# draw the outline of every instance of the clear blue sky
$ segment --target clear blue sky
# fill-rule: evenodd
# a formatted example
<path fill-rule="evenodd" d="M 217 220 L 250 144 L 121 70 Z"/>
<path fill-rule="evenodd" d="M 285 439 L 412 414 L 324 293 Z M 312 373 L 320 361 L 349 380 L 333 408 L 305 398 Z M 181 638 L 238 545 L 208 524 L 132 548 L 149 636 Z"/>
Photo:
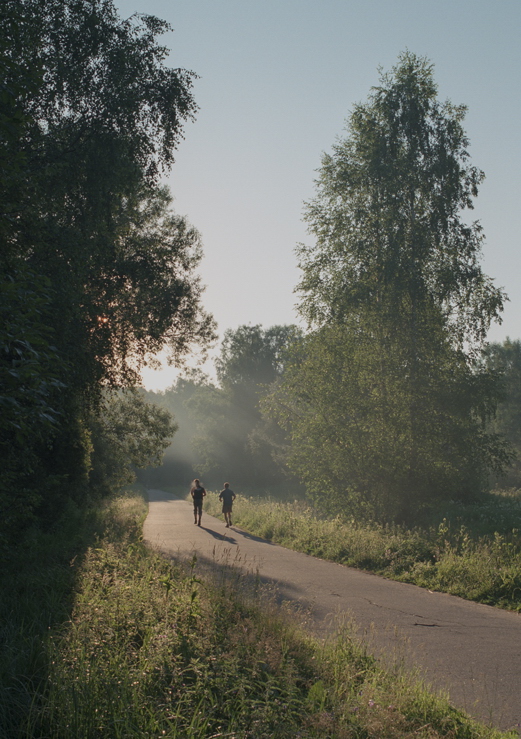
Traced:
<path fill-rule="evenodd" d="M 466 122 L 472 162 L 487 175 L 469 220 L 479 219 L 486 235 L 483 268 L 509 295 L 502 325 L 492 328 L 489 339 L 521 338 L 521 209 L 520 186 L 521 144 L 521 0 L 265 0 L 115 0 L 122 17 L 145 11 L 169 21 L 175 30 L 162 38 L 171 52 L 168 65 L 192 70 L 199 75 L 193 90 L 200 109 L 195 123 L 188 124 L 169 181 L 177 211 L 187 216 L 202 234 L 206 256 L 200 270 L 205 285 L 204 304 L 214 315 L 221 331 L 248 323 L 268 326 L 296 321 L 294 288 L 299 276 L 294 253 L 296 242 L 310 242 L 301 220 L 302 202 L 313 196 L 313 182 L 322 152 L 330 150 L 354 103 L 366 100 L 370 87 L 378 82 L 378 67 L 389 70 L 405 48 L 433 61 L 440 98 L 469 106 Z M 167 387 L 174 375 L 171 370 L 144 376 L 149 388 Z"/>

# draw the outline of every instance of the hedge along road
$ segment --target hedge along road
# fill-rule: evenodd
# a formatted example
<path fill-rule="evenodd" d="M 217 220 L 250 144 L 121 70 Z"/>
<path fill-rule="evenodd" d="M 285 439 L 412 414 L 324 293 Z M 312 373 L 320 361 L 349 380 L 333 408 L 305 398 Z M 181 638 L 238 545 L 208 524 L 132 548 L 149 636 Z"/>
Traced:
<path fill-rule="evenodd" d="M 189 561 L 196 553 L 198 567 L 224 562 L 246 569 L 262 581 L 275 585 L 278 599 L 293 601 L 308 610 L 312 627 L 320 636 L 334 628 L 332 615 L 345 612 L 357 622 L 362 638 L 369 638 L 371 648 L 385 655 L 399 654 L 406 664 L 417 666 L 427 684 L 448 694 L 452 703 L 477 719 L 501 729 L 512 729 L 521 723 L 521 615 L 387 579 L 286 549 L 254 536 L 236 526 L 225 528 L 224 521 L 203 513 L 201 528 L 194 525 L 192 504 L 163 491 L 149 490 L 149 513 L 144 525 L 144 539 L 150 545 L 176 560 Z"/>

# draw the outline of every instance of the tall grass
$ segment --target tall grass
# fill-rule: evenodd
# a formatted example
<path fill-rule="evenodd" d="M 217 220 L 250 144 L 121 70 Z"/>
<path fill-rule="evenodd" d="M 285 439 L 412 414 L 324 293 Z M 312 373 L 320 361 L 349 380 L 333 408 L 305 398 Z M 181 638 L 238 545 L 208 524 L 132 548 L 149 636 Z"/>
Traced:
<path fill-rule="evenodd" d="M 49 670 L 48 642 L 53 631 L 70 618 L 80 571 L 79 566 L 86 548 L 94 544 L 105 529 L 116 536 L 130 525 L 137 533 L 148 509 L 144 497 L 134 493 L 129 496 L 122 496 L 116 506 L 109 503 L 101 505 L 95 510 L 83 511 L 70 502 L 56 526 L 50 531 L 32 530 L 27 532 L 16 549 L 6 553 L 0 569 L 0 738 L 33 736 L 24 729 L 27 718 L 38 702 L 41 688 L 48 678 Z"/>
<path fill-rule="evenodd" d="M 412 528 L 365 523 L 339 516 L 333 519 L 321 518 L 317 513 L 300 502 L 284 503 L 264 499 L 239 496 L 234 505 L 234 521 L 253 533 L 292 549 L 350 566 L 370 571 L 389 578 L 456 595 L 479 602 L 521 611 L 521 496 L 516 491 L 488 496 L 473 506 L 451 505 L 438 525 Z M 220 506 L 216 495 L 209 494 L 205 507 L 208 512 L 219 516 Z"/>
<path fill-rule="evenodd" d="M 10 673 L 24 683 L 24 705 L 9 713 L 10 685 L 2 684 L 0 736 L 30 739 L 77 739 L 165 737 L 172 739 L 234 739 L 320 738 L 399 739 L 410 738 L 498 739 L 506 734 L 481 726 L 424 689 L 398 667 L 385 670 L 355 637 L 350 623 L 339 623 L 338 634 L 326 643 L 316 641 L 300 630 L 296 613 L 281 614 L 265 593 L 241 588 L 242 574 L 229 565 L 216 580 L 201 578 L 196 558 L 187 569 L 175 566 L 142 544 L 140 535 L 143 501 L 125 498 L 106 510 L 97 538 L 77 555 L 54 592 L 52 570 L 41 555 L 41 574 L 50 569 L 38 596 L 55 603 L 41 611 L 45 618 L 39 623 L 38 607 L 20 607 L 16 617 L 22 617 L 13 649 L 26 637 L 36 639 Z M 3 650 L 10 644 L 7 632 Z"/>

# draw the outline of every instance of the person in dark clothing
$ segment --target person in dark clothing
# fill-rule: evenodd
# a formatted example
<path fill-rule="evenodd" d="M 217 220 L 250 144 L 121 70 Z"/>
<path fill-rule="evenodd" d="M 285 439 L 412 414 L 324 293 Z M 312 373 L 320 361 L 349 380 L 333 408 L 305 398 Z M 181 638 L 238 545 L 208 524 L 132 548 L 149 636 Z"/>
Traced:
<path fill-rule="evenodd" d="M 202 509 L 203 503 L 203 499 L 206 495 L 206 490 L 201 485 L 199 479 L 194 479 L 190 492 L 190 494 L 193 500 L 194 514 L 194 524 L 201 525 Z"/>
<path fill-rule="evenodd" d="M 234 492 L 229 488 L 229 484 L 227 481 L 224 485 L 224 489 L 220 492 L 219 497 L 223 504 L 222 509 L 225 519 L 226 523 L 226 527 L 230 527 L 232 524 L 231 518 L 233 501 L 235 500 L 236 496 Z"/>

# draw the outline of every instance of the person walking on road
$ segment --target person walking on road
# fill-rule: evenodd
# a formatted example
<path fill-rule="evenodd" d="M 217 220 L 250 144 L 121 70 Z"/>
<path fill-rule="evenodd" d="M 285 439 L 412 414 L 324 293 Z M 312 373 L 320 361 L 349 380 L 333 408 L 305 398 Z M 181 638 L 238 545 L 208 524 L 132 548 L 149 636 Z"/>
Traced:
<path fill-rule="evenodd" d="M 219 500 L 223 503 L 222 509 L 225 519 L 226 523 L 226 527 L 230 527 L 232 524 L 231 518 L 233 502 L 236 497 L 235 493 L 229 488 L 229 483 L 225 481 L 224 485 L 224 489 L 220 492 L 219 496 Z"/>
<path fill-rule="evenodd" d="M 194 514 L 194 524 L 201 526 L 202 509 L 203 503 L 203 499 L 206 495 L 206 490 L 201 485 L 199 479 L 194 479 L 190 492 L 190 494 L 193 500 Z"/>

